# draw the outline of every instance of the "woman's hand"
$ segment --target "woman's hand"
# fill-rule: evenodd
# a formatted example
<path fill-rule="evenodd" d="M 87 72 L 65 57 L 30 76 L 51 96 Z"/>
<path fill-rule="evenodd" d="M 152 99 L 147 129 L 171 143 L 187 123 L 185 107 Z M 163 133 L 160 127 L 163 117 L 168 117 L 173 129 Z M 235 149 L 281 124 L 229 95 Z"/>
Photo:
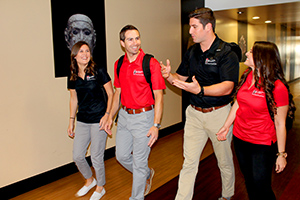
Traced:
<path fill-rule="evenodd" d="M 104 130 L 105 128 L 105 126 L 108 120 L 108 115 L 106 112 L 103 117 L 100 119 L 99 126 L 99 130 Z"/>
<path fill-rule="evenodd" d="M 106 114 L 101 118 L 99 125 L 99 130 L 105 130 L 105 131 L 108 135 L 112 135 L 111 127 L 112 125 L 113 120 L 112 119 L 108 113 L 104 113 Z"/>
<path fill-rule="evenodd" d="M 228 128 L 223 126 L 218 132 L 217 134 L 216 132 L 217 138 L 219 141 L 223 141 L 227 139 L 226 137 L 229 131 L 229 126 Z"/>
<path fill-rule="evenodd" d="M 108 113 L 104 113 L 106 114 L 101 118 L 99 125 L 99 130 L 105 130 L 105 131 L 108 135 L 112 135 L 111 127 L 112 125 L 113 120 L 112 119 Z"/>
<path fill-rule="evenodd" d="M 277 158 L 276 163 L 275 171 L 278 173 L 282 172 L 285 168 L 287 164 L 286 157 L 281 155 L 280 154 Z"/>
<path fill-rule="evenodd" d="M 68 135 L 70 138 L 74 138 L 75 137 L 74 126 L 74 121 L 72 124 L 70 121 L 69 126 L 67 130 L 68 134 Z"/>

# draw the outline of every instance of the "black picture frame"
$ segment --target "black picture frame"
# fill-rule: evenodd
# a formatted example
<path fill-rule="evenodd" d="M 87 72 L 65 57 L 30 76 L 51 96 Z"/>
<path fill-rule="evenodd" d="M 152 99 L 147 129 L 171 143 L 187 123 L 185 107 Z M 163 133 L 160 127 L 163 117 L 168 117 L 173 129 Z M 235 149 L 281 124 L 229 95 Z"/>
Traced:
<path fill-rule="evenodd" d="M 95 47 L 93 51 L 93 58 L 97 65 L 103 67 L 107 68 L 106 51 L 105 23 L 105 9 L 104 0 L 97 1 L 93 0 L 82 1 L 78 0 L 61 1 L 57 0 L 51 0 L 52 20 L 53 36 L 54 62 L 55 78 L 68 76 L 70 73 L 70 55 L 71 51 L 68 49 L 67 44 L 65 40 L 65 36 L 64 32 L 67 26 L 68 20 L 72 15 L 77 14 L 82 14 L 88 16 L 91 20 L 93 24 L 94 28 L 96 32 L 96 43 Z"/>

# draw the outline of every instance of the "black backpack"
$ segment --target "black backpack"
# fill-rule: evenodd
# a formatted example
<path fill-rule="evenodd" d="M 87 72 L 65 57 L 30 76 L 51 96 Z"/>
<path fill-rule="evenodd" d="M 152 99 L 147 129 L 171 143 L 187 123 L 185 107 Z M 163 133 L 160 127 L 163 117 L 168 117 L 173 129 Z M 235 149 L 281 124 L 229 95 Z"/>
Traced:
<path fill-rule="evenodd" d="M 226 45 L 230 46 L 232 52 L 233 51 L 237 56 L 240 63 L 242 58 L 242 53 L 241 48 L 237 44 L 233 42 L 229 43 L 225 42 L 222 40 L 221 41 L 217 50 L 216 51 L 216 55 L 214 56 L 219 56 L 218 53 L 222 51 L 222 50 L 225 46 Z"/>
<path fill-rule="evenodd" d="M 150 54 L 145 54 L 144 58 L 143 59 L 142 66 L 144 75 L 146 80 L 150 86 L 152 93 L 153 98 L 154 100 L 154 96 L 152 86 L 151 78 L 150 63 L 151 58 L 155 57 L 154 56 Z M 120 69 L 123 63 L 124 55 L 122 55 L 119 59 L 117 65 L 117 75 L 119 78 Z"/>

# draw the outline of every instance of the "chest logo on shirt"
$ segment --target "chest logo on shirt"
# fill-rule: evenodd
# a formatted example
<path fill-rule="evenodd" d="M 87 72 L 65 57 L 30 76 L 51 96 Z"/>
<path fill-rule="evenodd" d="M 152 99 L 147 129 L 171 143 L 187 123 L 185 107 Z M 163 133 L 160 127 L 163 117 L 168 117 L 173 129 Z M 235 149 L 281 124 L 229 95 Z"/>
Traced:
<path fill-rule="evenodd" d="M 216 60 L 212 57 L 210 58 L 206 58 L 205 63 L 205 65 L 217 65 L 217 64 Z"/>
<path fill-rule="evenodd" d="M 143 71 L 135 70 L 133 71 L 133 75 L 138 76 L 144 76 L 144 75 Z"/>
<path fill-rule="evenodd" d="M 96 76 L 88 76 L 86 77 L 87 81 L 96 80 L 95 77 Z"/>
<path fill-rule="evenodd" d="M 258 91 L 255 89 L 252 93 L 253 96 L 262 97 L 264 98 L 265 96 L 265 92 L 263 91 Z"/>

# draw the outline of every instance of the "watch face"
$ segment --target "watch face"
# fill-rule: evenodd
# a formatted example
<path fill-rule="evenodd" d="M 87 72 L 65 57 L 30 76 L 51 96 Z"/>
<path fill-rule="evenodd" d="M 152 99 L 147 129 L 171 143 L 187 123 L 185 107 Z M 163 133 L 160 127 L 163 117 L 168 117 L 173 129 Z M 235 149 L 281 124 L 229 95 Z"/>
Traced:
<path fill-rule="evenodd" d="M 155 124 L 153 125 L 159 129 L 161 126 L 160 124 Z"/>

